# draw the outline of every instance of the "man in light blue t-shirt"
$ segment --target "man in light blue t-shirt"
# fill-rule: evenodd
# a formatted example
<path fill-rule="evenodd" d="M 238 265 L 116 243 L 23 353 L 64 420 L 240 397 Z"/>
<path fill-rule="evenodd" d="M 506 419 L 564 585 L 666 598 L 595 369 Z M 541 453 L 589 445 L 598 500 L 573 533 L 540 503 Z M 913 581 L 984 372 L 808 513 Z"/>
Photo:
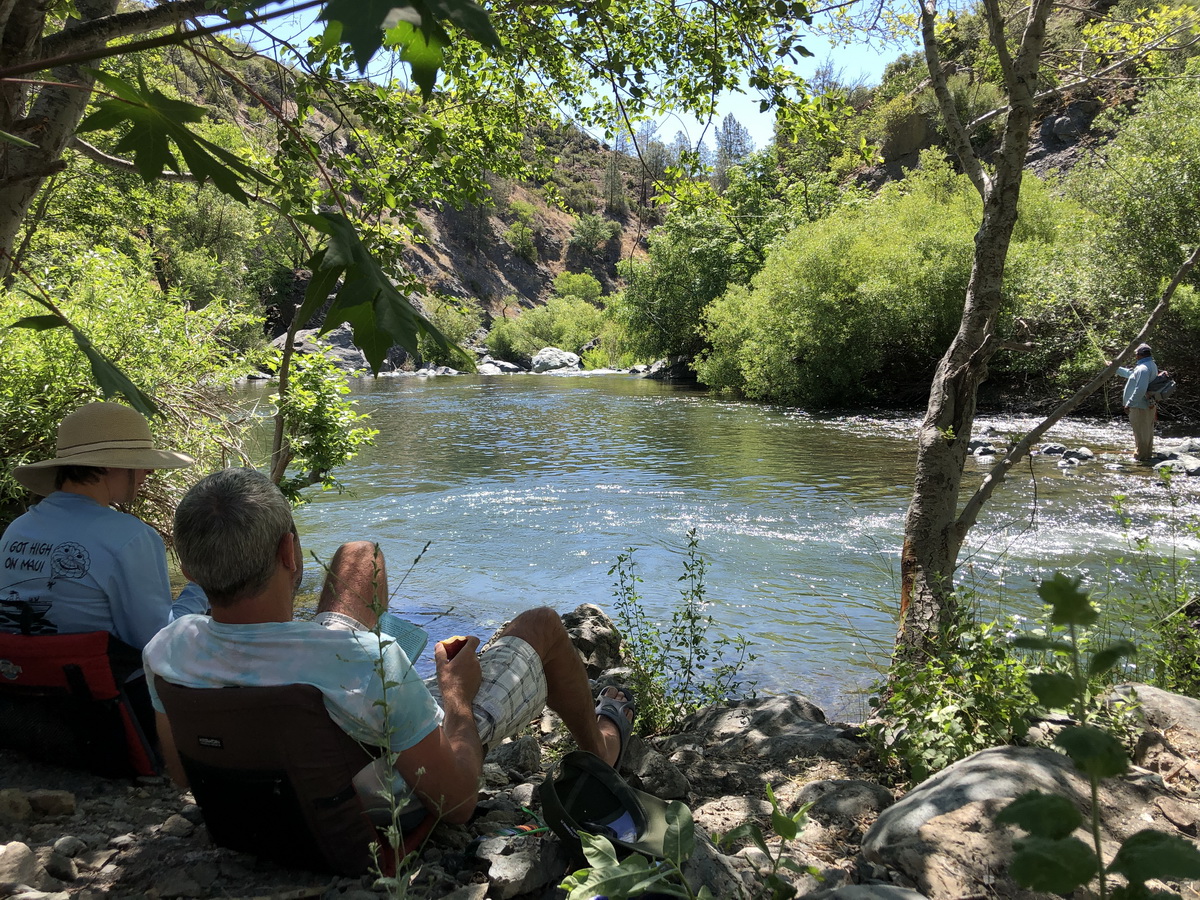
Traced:
<path fill-rule="evenodd" d="M 183 570 L 207 592 L 212 616 L 184 616 L 163 630 L 144 649 L 147 672 L 188 688 L 306 683 L 320 689 L 331 718 L 354 739 L 396 751 L 395 770 L 431 812 L 452 822 L 466 822 L 474 810 L 485 748 L 522 729 L 547 705 L 558 713 L 582 750 L 589 750 L 611 764 L 619 759 L 629 727 L 628 700 L 609 687 L 594 707 L 585 670 L 556 612 L 542 607 L 518 615 L 483 654 L 476 655 L 479 639 L 471 636 L 457 654 L 447 643 L 435 644 L 436 682 L 424 684 L 397 643 L 371 631 L 389 596 L 383 558 L 374 544 L 363 541 L 342 545 L 329 563 L 316 618 L 310 622 L 292 621 L 294 598 L 302 577 L 302 551 L 288 502 L 266 476 L 251 469 L 228 469 L 206 477 L 190 490 L 177 508 L 174 535 Z M 187 783 L 160 700 L 152 693 L 167 770 L 182 787 Z"/>

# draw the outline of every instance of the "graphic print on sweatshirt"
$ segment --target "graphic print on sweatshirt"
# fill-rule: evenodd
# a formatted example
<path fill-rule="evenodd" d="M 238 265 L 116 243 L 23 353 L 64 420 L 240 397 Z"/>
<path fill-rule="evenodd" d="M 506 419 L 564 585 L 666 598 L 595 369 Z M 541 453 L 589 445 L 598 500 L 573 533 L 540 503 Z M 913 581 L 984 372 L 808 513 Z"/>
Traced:
<path fill-rule="evenodd" d="M 53 601 L 40 599 L 40 595 L 29 596 L 28 591 L 32 584 L 45 580 L 45 589 L 52 589 L 57 579 L 83 579 L 90 569 L 90 554 L 84 546 L 74 541 L 65 541 L 54 544 L 42 541 L 12 540 L 3 549 L 3 568 L 9 572 L 30 573 L 32 577 L 10 583 L 8 594 L 0 600 L 0 630 L 25 634 L 55 634 L 59 630 L 47 617 Z M 11 588 L 25 585 L 25 596 Z"/>

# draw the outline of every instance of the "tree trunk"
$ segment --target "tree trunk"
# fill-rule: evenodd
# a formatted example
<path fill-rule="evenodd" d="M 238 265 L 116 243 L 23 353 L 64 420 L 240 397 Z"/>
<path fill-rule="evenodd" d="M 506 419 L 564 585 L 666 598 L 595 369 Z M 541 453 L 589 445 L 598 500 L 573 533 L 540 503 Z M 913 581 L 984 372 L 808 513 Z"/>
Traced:
<path fill-rule="evenodd" d="M 36 145 L 30 148 L 0 142 L 0 277 L 7 274 L 16 237 L 25 215 L 47 178 L 66 167 L 61 157 L 88 105 L 94 80 L 82 65 L 69 65 L 53 70 L 49 79 L 63 86 L 49 85 L 40 87 L 27 111 L 28 89 L 22 85 L 8 85 L 0 105 L 0 128 Z M 23 40 L 19 58 L 8 58 L 5 62 L 16 63 L 36 58 L 45 17 L 45 3 L 29 3 L 20 25 L 22 33 L 32 30 L 33 40 Z M 116 11 L 118 0 L 77 0 L 75 6 L 80 18 L 71 21 L 64 31 L 81 28 Z M 11 18 L 6 24 L 2 40 L 5 50 L 9 49 L 10 30 L 17 24 Z M 92 43 L 97 49 L 105 44 L 101 38 Z"/>
<path fill-rule="evenodd" d="M 986 377 L 989 360 L 996 349 L 995 326 L 1001 306 L 1005 264 L 1016 219 L 1023 170 L 1033 118 L 1037 75 L 1051 1 L 1033 0 L 1017 57 L 1012 59 L 1004 38 L 1005 24 L 995 0 L 983 3 L 992 42 L 996 48 L 1009 101 L 1002 145 L 994 160 L 996 174 L 987 176 L 958 117 L 940 62 L 934 31 L 935 13 L 931 2 L 922 11 L 923 41 L 928 67 L 951 140 L 963 168 L 983 197 L 983 217 L 975 238 L 975 252 L 959 330 L 936 370 L 926 414 L 919 432 L 914 492 L 906 517 L 901 567 L 902 591 L 896 655 L 915 660 L 938 653 L 959 612 L 953 590 L 958 553 L 970 525 L 958 516 L 964 465 L 973 428 L 978 387 Z"/>

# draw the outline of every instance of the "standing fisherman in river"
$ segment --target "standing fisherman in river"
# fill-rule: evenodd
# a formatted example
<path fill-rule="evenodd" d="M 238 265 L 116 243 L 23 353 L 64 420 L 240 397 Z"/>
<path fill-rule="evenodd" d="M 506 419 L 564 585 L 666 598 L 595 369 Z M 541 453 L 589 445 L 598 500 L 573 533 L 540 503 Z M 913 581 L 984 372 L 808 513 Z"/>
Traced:
<path fill-rule="evenodd" d="M 1159 373 L 1149 345 L 1143 342 L 1135 350 L 1136 361 L 1133 368 L 1119 367 L 1116 374 L 1126 379 L 1123 395 L 1123 404 L 1128 414 L 1135 441 L 1135 456 L 1138 462 L 1147 463 L 1152 461 L 1154 433 L 1156 414 L 1155 401 L 1148 396 L 1147 390 L 1150 383 Z"/>

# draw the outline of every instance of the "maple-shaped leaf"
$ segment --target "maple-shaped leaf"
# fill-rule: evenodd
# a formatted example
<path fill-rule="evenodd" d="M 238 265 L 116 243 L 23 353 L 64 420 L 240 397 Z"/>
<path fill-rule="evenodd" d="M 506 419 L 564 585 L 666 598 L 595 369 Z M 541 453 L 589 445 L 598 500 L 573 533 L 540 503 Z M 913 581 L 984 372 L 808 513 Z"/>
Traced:
<path fill-rule="evenodd" d="M 471 360 L 418 311 L 408 299 L 398 291 L 361 241 L 353 224 L 344 216 L 332 212 L 296 216 L 298 220 L 328 236 L 329 243 L 309 260 L 309 267 L 313 274 L 305 299 L 297 315 L 302 325 L 336 288 L 334 300 L 326 314 L 320 333 L 325 334 L 344 322 L 352 327 L 355 345 L 361 349 L 373 371 L 378 372 L 390 348 L 397 344 L 417 356 L 420 336 L 427 336 L 445 352 L 459 358 L 461 367 L 474 369 Z"/>
<path fill-rule="evenodd" d="M 79 133 L 102 130 L 126 129 L 114 149 L 116 153 L 130 156 L 139 174 L 148 182 L 160 177 L 165 169 L 191 174 L 200 183 L 211 182 L 217 189 L 245 204 L 250 199 L 241 186 L 246 182 L 269 183 L 268 178 L 234 154 L 193 132 L 187 125 L 203 121 L 207 114 L 203 107 L 171 98 L 154 89 L 148 88 L 139 74 L 139 87 L 110 74 L 94 72 L 95 78 L 113 96 L 95 103 L 96 109 L 77 127 Z M 183 157 L 182 164 L 173 150 Z"/>

